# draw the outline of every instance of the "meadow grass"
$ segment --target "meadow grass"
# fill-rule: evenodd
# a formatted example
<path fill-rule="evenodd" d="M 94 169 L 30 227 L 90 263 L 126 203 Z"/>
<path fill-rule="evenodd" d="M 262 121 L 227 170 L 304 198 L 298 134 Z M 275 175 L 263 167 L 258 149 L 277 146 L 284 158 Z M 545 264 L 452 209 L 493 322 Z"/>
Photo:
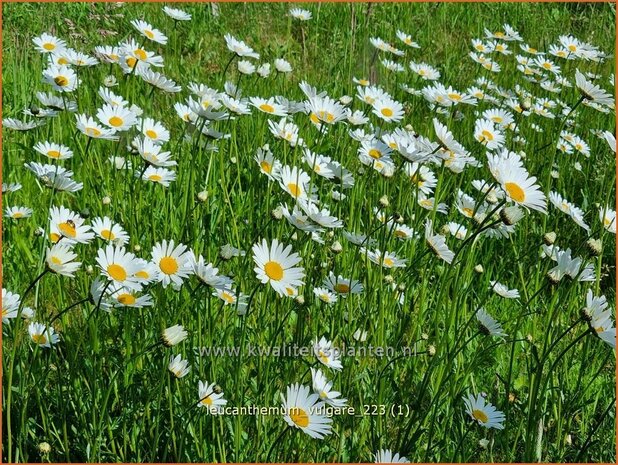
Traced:
<path fill-rule="evenodd" d="M 28 319 L 3 317 L 3 459 L 10 462 L 57 461 L 117 462 L 372 462 L 376 451 L 387 448 L 415 462 L 615 462 L 615 353 L 582 318 L 588 290 L 615 303 L 615 236 L 599 220 L 599 208 L 615 209 L 615 157 L 606 140 L 590 131 L 615 131 L 615 111 L 603 113 L 583 104 L 575 86 L 553 94 L 524 79 L 513 56 L 492 56 L 502 67 L 501 73 L 490 73 L 468 56 L 472 40 L 510 23 L 530 45 L 544 51 L 568 33 L 612 55 L 601 63 L 551 57 L 572 84 L 576 69 L 600 75 L 595 82 L 613 94 L 615 10 L 611 4 L 377 4 L 173 4 L 193 15 L 191 21 L 176 23 L 161 11 L 162 4 L 70 3 L 3 3 L 2 94 L 3 118 L 25 119 L 21 110 L 41 105 L 34 93 L 52 89 L 40 79 L 48 63 L 31 41 L 45 31 L 66 40 L 69 46 L 93 56 L 94 46 L 117 44 L 132 37 L 142 46 L 164 57 L 162 73 L 184 88 L 181 93 L 164 93 L 109 63 L 79 68 L 80 86 L 66 98 L 76 101 L 79 113 L 95 116 L 103 102 L 96 92 L 109 74 L 119 83 L 110 89 L 165 126 L 172 135 L 164 147 L 177 162 L 176 179 L 167 187 L 138 180 L 145 161 L 127 150 L 136 129 L 114 141 L 92 140 L 76 130 L 74 114 L 65 110 L 29 132 L 3 128 L 2 182 L 22 184 L 20 191 L 3 193 L 3 207 L 26 206 L 34 210 L 28 219 L 3 218 L 2 287 L 21 296 L 36 322 L 53 325 L 61 340 L 50 348 L 39 347 L 28 335 Z M 387 177 L 358 160 L 359 143 L 348 136 L 353 127 L 342 122 L 319 129 L 301 112 L 293 117 L 308 148 L 342 163 L 355 177 L 355 187 L 347 190 L 316 175 L 302 160 L 302 149 L 272 136 L 267 120 L 278 120 L 252 107 L 252 115 L 221 119 L 208 125 L 230 137 L 218 139 L 201 137 L 176 115 L 173 105 L 189 96 L 188 83 L 202 83 L 221 92 L 227 80 L 241 88 L 243 97 L 282 95 L 293 101 L 308 100 L 298 85 L 303 80 L 336 99 L 347 94 L 370 119 L 364 130 L 389 132 L 409 124 L 419 134 L 437 142 L 432 119 L 437 116 L 481 164 L 454 174 L 445 163 L 427 163 L 438 179 L 432 196 L 450 207 L 447 215 L 419 206 L 419 190 L 403 172 L 404 157 L 394 154 L 396 174 Z M 406 64 L 424 61 L 440 70 L 440 82 L 463 91 L 483 77 L 512 92 L 519 85 L 536 96 L 565 102 L 574 112 L 551 109 L 555 119 L 515 114 L 515 126 L 505 131 L 507 149 L 525 154 L 524 165 L 546 196 L 554 190 L 582 209 L 588 232 L 550 203 L 546 214 L 530 209 L 505 238 L 477 235 L 488 223 L 464 217 L 454 205 L 459 188 L 482 205 L 487 196 L 472 187 L 472 179 L 494 180 L 487 166 L 487 151 L 473 136 L 479 112 L 505 104 L 454 105 L 441 115 L 423 97 L 405 92 L 401 83 L 419 90 L 433 84 L 414 75 Z M 106 245 L 100 237 L 75 247 L 81 267 L 72 278 L 44 271 L 49 238 L 49 208 L 62 205 L 90 220 L 107 215 L 131 236 L 126 248 L 147 260 L 154 245 L 166 239 L 184 244 L 234 280 L 233 290 L 248 296 L 247 315 L 240 315 L 192 275 L 179 290 L 153 283 L 142 291 L 152 297 L 152 307 L 101 309 L 102 299 L 88 301 L 94 279 L 100 274 L 96 251 Z M 348 231 L 370 235 L 380 248 L 407 260 L 406 268 L 380 268 L 336 228 L 323 233 L 324 245 L 271 213 L 282 203 L 293 206 L 293 198 L 262 174 L 253 156 L 267 143 L 279 162 L 307 170 L 320 198 Z M 219 385 L 229 406 L 279 406 L 289 384 L 312 385 L 311 368 L 320 368 L 357 413 L 334 415 L 331 435 L 317 440 L 288 425 L 281 415 L 211 415 L 199 408 L 198 379 Z M 255 277 L 252 246 L 262 238 L 281 241 L 299 254 L 305 276 L 296 298 L 281 297 Z M 310 346 L 323 335 L 339 347 L 394 347 L 389 356 L 343 356 L 341 372 L 325 367 L 312 353 L 302 357 L 251 356 L 247 347 Z M 70 147 L 75 156 L 55 163 L 72 171 L 84 188 L 75 193 L 52 190 L 23 166 L 27 162 L 52 163 L 32 148 L 46 139 Z M 223 38 L 228 32 L 260 52 L 260 63 L 284 57 L 294 70 L 265 77 L 240 75 Z M 565 278 L 552 284 L 546 274 L 557 264 L 540 252 L 549 232 L 556 232 L 555 244 L 594 266 L 592 281 Z M 405 115 L 401 123 L 385 123 L 357 98 L 353 77 L 370 79 L 404 105 Z M 423 236 L 426 219 L 432 219 L 436 234 L 449 221 L 466 225 L 467 240 L 447 236 L 447 246 L 457 254 L 451 265 L 434 255 Z M 333 305 L 325 305 L 312 293 L 330 272 L 362 282 L 363 293 L 339 297 Z M 463 397 L 482 393 L 504 416 L 504 429 L 484 429 L 466 413 Z M 590 156 L 557 150 L 561 129 L 577 134 L 590 145 Z M 507 337 L 486 336 L 478 328 L 475 313 L 481 306 L 502 325 Z M 165 46 L 146 41 L 129 22 L 143 18 L 170 38 Z M 393 235 L 394 223 L 381 223 L 373 209 L 390 218 L 393 214 L 420 234 L 406 242 Z M 184 325 L 189 338 L 171 348 L 157 343 L 162 330 L 176 324 Z M 405 58 L 377 52 L 368 39 L 378 36 L 406 52 Z M 181 354 L 191 369 L 178 380 L 168 369 L 171 354 Z M 518 299 L 506 299 L 493 292 L 490 280 L 520 291 Z M 238 356 L 199 354 L 201 347 L 240 348 Z M 313 17 L 302 23 L 287 15 L 291 5 L 311 10 Z M 107 159 L 116 154 L 132 161 L 133 170 L 116 170 Z M 395 35 L 398 28 L 412 35 L 420 49 L 407 48 Z M 219 252 L 227 243 L 247 253 L 226 261 Z M 404 64 L 404 73 L 389 72 L 379 61 L 385 57 Z M 602 252 L 592 254 L 587 239 L 602 241 Z M 333 189 L 347 194 L 340 202 L 329 197 Z M 368 332 L 365 342 L 354 336 L 358 329 Z M 516 42 L 508 42 L 511 51 L 524 55 Z"/>

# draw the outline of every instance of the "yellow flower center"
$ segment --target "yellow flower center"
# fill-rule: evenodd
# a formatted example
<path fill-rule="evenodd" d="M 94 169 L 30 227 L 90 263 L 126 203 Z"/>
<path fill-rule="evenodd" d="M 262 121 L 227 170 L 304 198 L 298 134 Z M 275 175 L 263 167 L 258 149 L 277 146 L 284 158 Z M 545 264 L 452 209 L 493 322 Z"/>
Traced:
<path fill-rule="evenodd" d="M 136 298 L 131 294 L 127 293 L 123 293 L 123 294 L 118 295 L 117 299 L 119 303 L 120 303 L 124 305 L 132 305 L 136 302 Z"/>
<path fill-rule="evenodd" d="M 123 119 L 121 117 L 117 116 L 112 116 L 108 121 L 111 126 L 115 127 L 119 127 L 123 125 L 124 123 Z"/>
<path fill-rule="evenodd" d="M 304 428 L 309 425 L 309 417 L 306 411 L 297 407 L 293 407 L 295 408 L 290 409 L 289 415 L 292 421 L 299 427 Z"/>
<path fill-rule="evenodd" d="M 68 85 L 69 81 L 65 76 L 56 76 L 54 79 L 54 81 L 58 86 L 63 87 L 67 85 Z"/>
<path fill-rule="evenodd" d="M 51 262 L 56 265 L 61 265 L 63 264 L 61 259 L 56 256 L 52 256 L 51 258 Z"/>
<path fill-rule="evenodd" d="M 127 277 L 127 273 L 125 269 L 120 265 L 114 263 L 107 266 L 107 272 L 111 278 L 115 280 L 120 282 L 125 280 Z"/>
<path fill-rule="evenodd" d="M 287 185 L 288 189 L 290 192 L 294 197 L 298 197 L 301 193 L 302 191 L 300 187 L 297 184 L 293 183 L 288 183 Z"/>
<path fill-rule="evenodd" d="M 58 242 L 61 236 L 56 233 L 50 233 L 50 235 L 49 237 L 51 242 L 54 243 Z"/>
<path fill-rule="evenodd" d="M 505 185 L 505 189 L 510 197 L 517 202 L 523 202 L 525 199 L 525 193 L 523 189 L 517 184 L 512 182 L 507 182 Z"/>
<path fill-rule="evenodd" d="M 337 283 L 334 287 L 335 290 L 340 293 L 347 293 L 350 291 L 350 287 L 348 284 L 342 283 Z"/>
<path fill-rule="evenodd" d="M 267 173 L 271 173 L 272 169 L 272 165 L 270 163 L 265 160 L 264 160 L 260 162 L 260 166 L 263 171 Z"/>
<path fill-rule="evenodd" d="M 158 137 L 156 132 L 154 130 L 150 129 L 146 131 L 145 130 L 145 135 L 150 138 L 152 139 L 156 139 Z"/>
<path fill-rule="evenodd" d="M 148 271 L 142 270 L 135 273 L 135 276 L 144 279 L 148 279 L 149 277 Z"/>
<path fill-rule="evenodd" d="M 59 151 L 55 150 L 50 150 L 46 153 L 48 157 L 57 159 L 60 158 L 61 154 Z"/>
<path fill-rule="evenodd" d="M 150 30 L 145 30 L 143 31 L 147 38 L 152 39 L 154 38 L 154 33 Z"/>
<path fill-rule="evenodd" d="M 45 344 L 47 343 L 47 339 L 45 335 L 43 334 L 33 334 L 31 337 L 32 341 L 37 344 Z"/>
<path fill-rule="evenodd" d="M 382 109 L 381 110 L 381 114 L 386 117 L 390 117 L 393 116 L 394 113 L 392 109 L 388 108 L 384 108 Z"/>
<path fill-rule="evenodd" d="M 369 156 L 374 159 L 380 159 L 382 156 L 382 152 L 375 148 L 373 148 L 368 151 Z"/>
<path fill-rule="evenodd" d="M 211 396 L 209 396 L 203 399 L 202 399 L 201 403 L 204 405 L 211 406 L 213 402 Z"/>
<path fill-rule="evenodd" d="M 360 85 L 364 86 L 368 86 L 370 84 L 368 80 L 365 79 L 361 79 L 358 81 Z"/>
<path fill-rule="evenodd" d="M 460 94 L 456 93 L 450 93 L 446 95 L 448 95 L 449 99 L 456 101 L 460 101 L 462 98 L 462 96 Z"/>
<path fill-rule="evenodd" d="M 58 64 L 63 65 L 65 65 L 69 63 L 68 59 L 67 59 L 63 57 L 62 57 L 58 59 Z"/>
<path fill-rule="evenodd" d="M 148 179 L 154 182 L 160 182 L 162 180 L 162 176 L 155 174 L 153 174 L 149 176 Z"/>
<path fill-rule="evenodd" d="M 481 132 L 482 136 L 482 140 L 491 141 L 495 138 L 494 137 L 492 133 L 486 130 L 484 130 Z"/>
<path fill-rule="evenodd" d="M 383 265 L 387 267 L 392 267 L 394 264 L 394 260 L 390 258 L 384 258 L 382 262 Z"/>
<path fill-rule="evenodd" d="M 261 110 L 268 113 L 274 113 L 275 110 L 273 106 L 269 104 L 265 103 L 259 106 L 260 111 Z"/>
<path fill-rule="evenodd" d="M 102 134 L 101 131 L 96 128 L 91 127 L 87 127 L 86 129 L 85 127 L 85 132 L 88 136 L 92 136 L 97 137 L 101 135 Z"/>
<path fill-rule="evenodd" d="M 147 58 L 147 53 L 142 49 L 137 49 L 133 51 L 135 55 L 139 60 L 145 61 Z"/>
<path fill-rule="evenodd" d="M 42 47 L 46 50 L 51 51 L 55 49 L 56 47 L 56 45 L 48 42 L 48 43 L 43 44 Z"/>
<path fill-rule="evenodd" d="M 100 234 L 103 239 L 111 241 L 115 239 L 116 236 L 115 235 L 112 231 L 108 229 L 105 229 L 101 231 Z"/>
<path fill-rule="evenodd" d="M 475 419 L 483 423 L 487 423 L 488 421 L 488 416 L 483 411 L 476 409 L 474 411 L 473 409 L 472 415 Z"/>
<path fill-rule="evenodd" d="M 21 212 L 17 212 L 13 213 L 12 217 L 16 219 L 23 218 L 24 216 L 25 215 Z"/>
<path fill-rule="evenodd" d="M 221 298 L 229 304 L 234 303 L 235 300 L 233 295 L 230 294 L 224 291 L 224 292 L 221 293 Z"/>
<path fill-rule="evenodd" d="M 273 261 L 270 261 L 265 264 L 264 269 L 267 276 L 271 279 L 276 281 L 280 281 L 283 277 L 284 271 L 281 265 L 277 262 Z"/>
<path fill-rule="evenodd" d="M 64 222 L 60 224 L 59 223 L 58 227 L 62 234 L 64 236 L 72 238 L 76 237 L 76 230 L 75 225 L 71 222 Z"/>
<path fill-rule="evenodd" d="M 166 256 L 161 259 L 159 263 L 159 267 L 165 274 L 170 275 L 174 274 L 178 271 L 179 267 L 178 261 L 174 257 Z"/>
<path fill-rule="evenodd" d="M 135 64 L 136 66 L 138 60 L 136 58 L 132 57 L 127 57 L 126 60 L 125 59 L 127 65 L 131 68 L 135 67 Z"/>

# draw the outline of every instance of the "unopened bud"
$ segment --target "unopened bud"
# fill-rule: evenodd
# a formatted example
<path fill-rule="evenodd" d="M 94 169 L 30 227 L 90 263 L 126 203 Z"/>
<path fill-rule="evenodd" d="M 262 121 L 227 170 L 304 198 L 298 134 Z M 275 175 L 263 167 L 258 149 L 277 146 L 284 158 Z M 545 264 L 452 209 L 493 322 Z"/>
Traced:
<path fill-rule="evenodd" d="M 105 205 L 109 205 L 111 202 L 111 197 L 107 196 L 106 196 L 102 198 L 102 204 Z"/>
<path fill-rule="evenodd" d="M 586 244 L 590 252 L 593 256 L 600 256 L 602 252 L 602 244 L 600 240 L 591 238 L 589 238 Z"/>
<path fill-rule="evenodd" d="M 388 207 L 390 204 L 387 196 L 385 195 L 379 199 L 379 202 L 382 207 Z"/>
<path fill-rule="evenodd" d="M 197 199 L 201 202 L 206 202 L 208 199 L 209 195 L 207 190 L 203 190 L 197 194 Z"/>
<path fill-rule="evenodd" d="M 546 245 L 553 245 L 556 239 L 556 233 L 554 232 L 550 232 L 545 234 L 544 233 L 543 240 Z"/>
<path fill-rule="evenodd" d="M 342 252 L 343 248 L 341 243 L 338 241 L 336 241 L 332 243 L 331 248 L 330 248 L 332 252 L 337 254 Z"/>
<path fill-rule="evenodd" d="M 484 269 L 482 265 L 481 264 L 477 264 L 474 268 L 474 270 L 475 272 L 480 274 L 484 272 Z"/>

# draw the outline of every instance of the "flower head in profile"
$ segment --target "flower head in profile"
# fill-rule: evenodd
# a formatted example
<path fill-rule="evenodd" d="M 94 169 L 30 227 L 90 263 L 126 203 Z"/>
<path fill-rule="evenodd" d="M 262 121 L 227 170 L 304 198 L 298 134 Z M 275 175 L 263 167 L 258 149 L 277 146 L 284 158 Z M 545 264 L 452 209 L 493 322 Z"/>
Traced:
<path fill-rule="evenodd" d="M 326 366 L 335 370 L 340 370 L 343 368 L 340 360 L 340 350 L 333 346 L 332 342 L 328 340 L 323 336 L 319 341 L 316 339 L 313 345 L 314 353 L 320 362 Z"/>
<path fill-rule="evenodd" d="M 292 8 L 289 13 L 292 17 L 301 21 L 307 21 L 311 19 L 313 14 L 309 11 L 304 9 L 298 8 Z"/>
<path fill-rule="evenodd" d="M 388 449 L 382 449 L 377 451 L 374 455 L 374 462 L 379 464 L 386 463 L 411 463 L 406 457 L 398 455 L 400 453 L 394 453 Z"/>
<path fill-rule="evenodd" d="M 184 327 L 181 325 L 174 325 L 163 330 L 161 334 L 161 342 L 167 347 L 171 347 L 176 345 L 183 341 L 187 338 L 188 334 Z"/>
<path fill-rule="evenodd" d="M 227 400 L 224 398 L 224 394 L 220 387 L 213 382 L 209 384 L 208 381 L 199 381 L 198 386 L 199 401 L 198 406 L 207 408 L 210 414 L 216 415 L 221 413 L 223 407 L 227 404 Z"/>

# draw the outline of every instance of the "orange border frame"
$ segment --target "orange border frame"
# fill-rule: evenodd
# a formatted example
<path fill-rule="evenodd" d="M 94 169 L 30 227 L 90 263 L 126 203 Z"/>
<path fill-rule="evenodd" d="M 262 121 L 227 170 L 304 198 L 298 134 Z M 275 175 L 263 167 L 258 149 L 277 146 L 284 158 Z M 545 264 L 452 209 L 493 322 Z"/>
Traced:
<path fill-rule="evenodd" d="M 256 3 L 612 3 L 616 4 L 616 0 L 585 0 L 581 1 L 575 0 L 537 0 L 533 2 L 528 0 L 394 0 L 365 1 L 361 0 L 316 0 L 312 1 L 300 0 L 217 0 L 213 1 L 199 0 L 126 0 L 126 3 Z M 112 0 L 0 0 L 0 68 L 2 68 L 3 22 L 2 24 L 3 12 L 2 8 L 4 3 L 116 3 Z M 618 401 L 615 407 L 616 454 L 618 457 Z M 618 56 L 618 17 L 616 17 L 616 30 L 614 54 Z M 3 209 L 2 194 L 0 194 L 0 228 L 3 226 L 3 215 L 1 214 Z M 2 124 L 0 119 L 0 163 L 2 160 Z M 0 416 L 0 452 L 2 449 L 2 442 L 3 422 Z M 0 367 L 2 367 L 2 334 L 0 330 Z M 3 92 L 2 85 L 0 85 L 0 116 L 2 112 L 2 98 Z M 3 280 L 2 269 L 2 254 L 0 254 L 0 284 Z M 618 363 L 616 369 L 617 382 L 615 388 L 616 397 L 618 398 Z M 614 98 L 618 101 L 618 88 L 614 84 Z M 4 379 L 0 370 L 0 394 L 2 394 L 3 385 L 1 381 Z M 615 64 L 614 76 L 618 76 L 618 59 Z M 0 252 L 3 244 L 3 235 L 0 229 Z M 618 265 L 618 246 L 615 254 L 616 258 L 615 265 Z M 615 197 L 615 205 L 618 205 L 618 188 Z M 618 114 L 614 110 L 616 121 L 618 127 Z M 1 170 L 0 171 L 0 183 L 3 178 Z M 474 465 L 486 465 L 481 463 L 470 463 Z M 615 285 L 618 289 L 618 274 Z M 615 170 L 618 177 L 618 163 Z M 146 463 L 146 465 L 158 465 L 153 463 Z M 540 465 L 530 463 L 524 465 Z M 372 465 L 368 463 L 360 465 Z"/>

